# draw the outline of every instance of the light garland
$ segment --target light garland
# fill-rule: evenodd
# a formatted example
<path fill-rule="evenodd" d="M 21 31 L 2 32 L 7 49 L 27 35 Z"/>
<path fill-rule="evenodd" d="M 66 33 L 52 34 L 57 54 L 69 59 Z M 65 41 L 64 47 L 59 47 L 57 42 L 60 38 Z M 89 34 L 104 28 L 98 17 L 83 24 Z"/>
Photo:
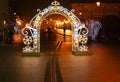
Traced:
<path fill-rule="evenodd" d="M 85 24 L 81 24 L 81 23 L 78 17 L 77 17 L 73 14 L 74 10 L 72 9 L 71 11 L 67 9 L 62 6 L 59 5 L 61 4 L 57 1 L 53 1 L 50 6 L 49 6 L 41 11 L 40 9 L 37 9 L 38 14 L 35 15 L 31 20 L 29 24 L 25 24 L 27 25 L 22 29 L 22 32 L 25 37 L 24 36 L 23 41 L 26 46 L 27 47 L 23 48 L 23 52 L 26 53 L 26 52 L 29 53 L 39 53 L 40 51 L 40 28 L 39 28 L 41 25 L 42 21 L 44 18 L 45 17 L 52 14 L 60 14 L 67 17 L 70 21 L 72 27 L 73 27 L 72 31 L 73 29 L 72 41 L 73 39 L 72 43 L 73 41 L 72 45 L 72 49 L 73 51 L 77 51 L 80 50 L 80 51 L 88 49 L 86 47 L 87 39 L 88 29 L 83 25 Z M 80 42 L 82 45 L 81 47 L 79 44 Z M 31 43 L 33 46 L 30 47 Z M 83 31 L 82 29 L 84 28 L 85 30 Z M 77 40 L 80 39 L 82 40 Z M 27 29 L 29 30 L 26 30 Z"/>

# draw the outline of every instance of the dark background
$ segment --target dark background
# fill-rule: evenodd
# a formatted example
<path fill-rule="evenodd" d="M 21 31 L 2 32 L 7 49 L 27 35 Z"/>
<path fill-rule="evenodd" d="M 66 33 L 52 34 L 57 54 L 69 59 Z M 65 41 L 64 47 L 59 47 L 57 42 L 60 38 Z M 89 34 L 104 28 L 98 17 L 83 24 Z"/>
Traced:
<path fill-rule="evenodd" d="M 31 17 L 32 16 L 33 17 L 36 13 L 36 11 L 38 8 L 42 10 L 43 9 L 49 6 L 50 4 L 51 6 L 51 2 L 55 1 L 53 0 L 9 0 L 9 5 L 10 11 L 14 13 L 15 11 L 18 15 L 23 16 Z M 66 8 L 70 9 L 71 10 L 72 9 L 71 6 L 72 3 L 97 3 L 95 2 L 100 1 L 102 3 L 120 3 L 120 0 L 58 0 L 56 1 L 60 2 L 60 4 Z"/>
<path fill-rule="evenodd" d="M 15 15 L 19 15 L 21 18 L 25 18 L 27 21 L 25 22 L 29 22 L 36 13 L 37 15 L 37 10 L 38 8 L 42 10 L 43 9 L 49 6 L 50 4 L 51 6 L 51 2 L 55 1 L 53 0 L 9 0 L 9 10 L 12 15 L 15 11 L 17 14 Z M 113 40 L 114 39 L 118 39 L 116 40 L 120 39 L 120 32 L 119 34 L 120 28 L 120 17 L 112 16 L 107 16 L 103 18 L 102 17 L 101 23 L 102 21 L 102 27 L 99 33 L 98 38 L 99 39 L 101 39 L 103 36 L 103 41 L 106 37 Z M 72 9 L 71 6 L 72 3 L 95 3 L 95 5 L 97 1 L 100 1 L 102 3 L 120 3 L 120 0 L 58 0 L 56 1 L 60 2 L 61 5 L 70 10 Z"/>

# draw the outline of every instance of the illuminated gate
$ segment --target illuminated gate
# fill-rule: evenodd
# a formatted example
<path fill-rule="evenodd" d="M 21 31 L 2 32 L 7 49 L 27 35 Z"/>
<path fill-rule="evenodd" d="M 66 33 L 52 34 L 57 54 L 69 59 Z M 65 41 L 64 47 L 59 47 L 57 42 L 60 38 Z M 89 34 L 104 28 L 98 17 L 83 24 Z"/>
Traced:
<path fill-rule="evenodd" d="M 87 51 L 87 47 L 86 45 L 87 41 L 88 37 L 87 39 L 88 30 L 85 26 L 85 25 L 80 22 L 79 18 L 78 18 L 73 14 L 74 10 L 72 9 L 71 11 L 67 9 L 62 6 L 59 5 L 61 4 L 57 1 L 53 1 L 50 6 L 49 6 L 41 11 L 42 10 L 38 9 L 37 10 L 38 13 L 31 19 L 30 23 L 26 24 L 26 25 L 22 30 L 23 36 L 24 34 L 23 42 L 25 45 L 25 47 L 23 49 L 23 53 L 40 53 L 40 27 L 43 20 L 46 16 L 53 14 L 59 14 L 65 16 L 70 22 L 72 29 L 72 51 L 75 52 L 80 51 L 82 52 Z"/>

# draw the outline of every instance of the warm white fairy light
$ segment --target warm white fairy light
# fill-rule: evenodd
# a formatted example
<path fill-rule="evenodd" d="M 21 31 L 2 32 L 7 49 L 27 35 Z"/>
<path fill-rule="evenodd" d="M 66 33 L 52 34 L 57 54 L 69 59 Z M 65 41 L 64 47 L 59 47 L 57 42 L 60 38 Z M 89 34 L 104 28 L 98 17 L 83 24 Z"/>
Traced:
<path fill-rule="evenodd" d="M 23 41 L 26 46 L 27 47 L 23 48 L 23 52 L 32 53 L 30 52 L 39 53 L 40 51 L 40 36 L 39 32 L 40 28 L 41 25 L 40 25 L 42 21 L 40 20 L 43 20 L 46 15 L 51 15 L 51 13 L 56 14 L 60 14 L 67 17 L 68 18 L 70 23 L 71 23 L 71 25 L 73 28 L 73 36 L 72 34 L 73 38 L 72 36 L 73 40 L 72 46 L 73 51 L 82 51 L 87 50 L 87 48 L 85 44 L 87 43 L 87 36 L 86 36 L 88 32 L 87 28 L 83 25 L 81 23 L 78 17 L 77 17 L 73 14 L 74 10 L 72 9 L 71 11 L 67 9 L 62 6 L 61 7 L 59 2 L 55 0 L 55 1 L 52 2 L 51 5 L 41 11 L 40 9 L 37 9 L 38 14 L 35 15 L 31 20 L 29 24 L 26 24 L 25 28 L 22 29 L 22 32 L 25 37 L 23 40 Z M 82 29 L 83 27 L 85 30 L 84 32 Z M 80 37 L 81 41 L 78 40 Z M 79 45 L 81 42 L 82 46 Z M 30 48 L 31 43 L 32 45 Z M 27 29 L 29 30 L 26 30 Z M 29 36 L 30 35 L 32 36 Z"/>
<path fill-rule="evenodd" d="M 26 53 L 32 53 L 33 52 L 33 48 L 29 46 L 25 46 L 27 47 L 23 48 L 23 52 Z"/>

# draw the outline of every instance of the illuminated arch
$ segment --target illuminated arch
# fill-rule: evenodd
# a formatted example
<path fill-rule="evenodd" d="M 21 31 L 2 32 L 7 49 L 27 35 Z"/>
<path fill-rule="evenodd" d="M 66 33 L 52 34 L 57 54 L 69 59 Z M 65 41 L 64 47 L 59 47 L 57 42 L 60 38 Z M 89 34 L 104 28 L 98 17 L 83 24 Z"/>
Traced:
<path fill-rule="evenodd" d="M 38 9 L 37 10 L 38 13 L 31 19 L 30 23 L 26 24 L 26 25 L 22 30 L 22 32 L 25 37 L 23 39 L 24 44 L 26 45 L 23 49 L 23 53 L 40 53 L 40 30 L 39 26 L 40 27 L 42 22 L 46 16 L 47 17 L 48 15 L 55 14 L 59 14 L 65 17 L 69 20 L 72 27 L 73 34 L 72 35 L 72 51 L 86 51 L 87 49 L 86 45 L 84 44 L 86 44 L 88 31 L 84 24 L 81 23 L 78 17 L 75 16 L 73 12 L 74 12 L 73 8 L 71 11 L 67 9 L 62 6 L 60 6 L 60 3 L 56 1 L 53 1 L 50 6 L 49 6 L 41 11 L 42 10 Z M 81 46 L 78 45 L 81 43 Z M 32 45 L 32 46 L 29 45 L 33 44 Z"/>

